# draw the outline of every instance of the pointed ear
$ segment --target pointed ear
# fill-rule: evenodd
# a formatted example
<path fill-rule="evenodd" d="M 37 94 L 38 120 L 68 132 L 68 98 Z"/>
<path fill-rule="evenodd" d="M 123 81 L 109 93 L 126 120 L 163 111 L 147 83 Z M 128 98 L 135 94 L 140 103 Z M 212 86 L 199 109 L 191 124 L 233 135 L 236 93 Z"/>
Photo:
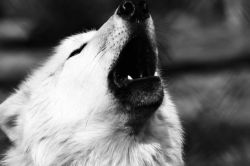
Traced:
<path fill-rule="evenodd" d="M 23 107 L 28 100 L 29 96 L 29 94 L 24 92 L 20 92 L 20 91 L 15 94 L 14 94 L 4 101 L 0 106 L 0 127 L 2 130 L 12 142 L 16 142 L 19 138 L 20 134 L 20 126 L 18 123 L 20 122 L 18 122 L 20 114 L 23 112 Z"/>

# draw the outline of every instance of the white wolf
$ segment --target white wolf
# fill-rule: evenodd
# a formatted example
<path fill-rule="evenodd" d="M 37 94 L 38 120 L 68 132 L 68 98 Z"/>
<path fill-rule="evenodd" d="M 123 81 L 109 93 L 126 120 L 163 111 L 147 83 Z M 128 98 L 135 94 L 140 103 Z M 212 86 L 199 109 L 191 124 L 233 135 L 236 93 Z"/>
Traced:
<path fill-rule="evenodd" d="M 157 74 L 157 52 L 153 22 L 148 10 L 147 5 L 144 1 L 124 1 L 118 8 L 113 16 L 97 31 L 91 31 L 73 36 L 63 41 L 56 51 L 55 55 L 50 58 L 47 63 L 27 79 L 14 94 L 5 101 L 0 107 L 0 124 L 2 129 L 14 144 L 6 153 L 1 165 L 8 166 L 182 166 L 182 129 L 176 111 L 167 91 L 163 89 L 162 81 Z"/>

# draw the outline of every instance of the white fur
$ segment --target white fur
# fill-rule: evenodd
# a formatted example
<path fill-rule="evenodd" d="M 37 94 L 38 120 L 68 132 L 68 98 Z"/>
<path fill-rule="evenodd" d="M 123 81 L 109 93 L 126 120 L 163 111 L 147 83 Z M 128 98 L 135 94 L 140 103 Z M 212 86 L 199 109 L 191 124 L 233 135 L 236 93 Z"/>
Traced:
<path fill-rule="evenodd" d="M 8 136 L 14 142 L 14 146 L 6 153 L 6 157 L 2 163 L 6 166 L 182 166 L 182 132 L 179 120 L 174 106 L 171 101 L 166 91 L 163 103 L 142 131 L 139 136 L 132 136 L 128 134 L 125 125 L 127 119 L 126 115 L 117 113 L 118 103 L 114 97 L 109 91 L 107 83 L 107 75 L 111 65 L 117 58 L 122 48 L 127 41 L 130 34 L 129 28 L 123 20 L 114 15 L 97 31 L 92 31 L 73 36 L 63 41 L 57 49 L 55 54 L 44 66 L 39 69 L 24 82 L 16 92 L 0 106 L 0 123 L 1 127 Z M 70 53 L 85 43 L 88 43 L 80 54 L 67 60 Z M 8 119 L 14 115 L 18 115 L 17 124 L 14 128 L 6 126 Z M 153 34 L 153 25 L 152 20 L 148 20 L 149 34 Z"/>

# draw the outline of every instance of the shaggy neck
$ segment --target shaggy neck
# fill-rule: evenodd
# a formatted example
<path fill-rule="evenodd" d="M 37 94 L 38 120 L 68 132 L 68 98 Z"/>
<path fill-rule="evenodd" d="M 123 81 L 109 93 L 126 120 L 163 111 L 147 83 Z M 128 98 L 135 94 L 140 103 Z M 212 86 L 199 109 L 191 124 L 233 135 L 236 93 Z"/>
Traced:
<path fill-rule="evenodd" d="M 158 166 L 166 164 L 162 151 L 161 147 L 159 143 L 141 143 L 137 142 L 134 138 L 130 137 L 121 138 L 117 137 L 117 138 L 113 137 L 111 139 L 104 141 L 101 141 L 106 143 L 101 144 L 97 144 L 93 149 L 89 149 L 86 154 L 79 156 L 74 161 L 66 165 L 75 166 Z"/>

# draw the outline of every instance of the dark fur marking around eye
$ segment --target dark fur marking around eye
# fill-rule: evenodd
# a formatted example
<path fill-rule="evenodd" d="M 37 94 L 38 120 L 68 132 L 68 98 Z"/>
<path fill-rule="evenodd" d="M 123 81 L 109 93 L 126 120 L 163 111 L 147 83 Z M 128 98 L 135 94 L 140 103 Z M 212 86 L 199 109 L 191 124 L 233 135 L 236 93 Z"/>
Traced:
<path fill-rule="evenodd" d="M 79 48 L 73 51 L 68 58 L 69 59 L 74 56 L 80 53 L 81 53 L 81 52 L 87 44 L 86 42 L 85 44 L 84 44 Z"/>
<path fill-rule="evenodd" d="M 11 116 L 7 119 L 6 124 L 6 125 L 8 128 L 12 128 L 16 126 L 16 120 L 17 122 L 18 115 L 14 115 L 12 116 Z"/>

